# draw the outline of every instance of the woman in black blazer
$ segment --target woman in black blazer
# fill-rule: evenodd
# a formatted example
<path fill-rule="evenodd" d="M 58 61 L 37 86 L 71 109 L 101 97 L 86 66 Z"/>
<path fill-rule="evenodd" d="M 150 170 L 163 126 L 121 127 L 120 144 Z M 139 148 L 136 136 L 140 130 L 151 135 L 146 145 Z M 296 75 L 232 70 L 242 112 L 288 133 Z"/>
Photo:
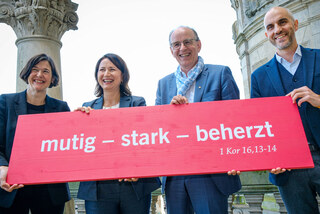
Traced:
<path fill-rule="evenodd" d="M 53 184 L 31 185 L 25 186 L 22 184 L 9 185 L 6 180 L 16 126 L 17 120 L 19 115 L 40 113 L 59 112 L 70 111 L 67 103 L 50 97 L 46 94 L 47 89 L 58 85 L 59 80 L 59 76 L 56 70 L 53 60 L 48 56 L 44 54 L 34 56 L 30 59 L 20 73 L 20 78 L 28 84 L 26 90 L 20 93 L 8 94 L 4 94 L 0 96 L 0 188 L 0 214 L 29 214 L 29 210 L 34 214 L 63 214 L 64 206 L 66 201 L 70 200 L 68 185 L 64 183 L 58 184 Z"/>
<path fill-rule="evenodd" d="M 160 182 L 159 178 L 131 178 L 127 179 L 81 182 L 78 193 L 78 198 L 86 200 L 85 201 L 86 214 L 148 214 L 150 209 L 151 196 L 151 192 L 160 187 Z M 146 105 L 145 101 L 143 97 L 132 96 L 128 86 L 129 74 L 126 64 L 120 56 L 113 54 L 106 54 L 98 60 L 95 70 L 96 87 L 95 94 L 98 98 L 92 101 L 84 103 L 82 107 L 77 109 L 88 112 L 92 109 L 107 109 L 127 107 L 142 106 Z"/>

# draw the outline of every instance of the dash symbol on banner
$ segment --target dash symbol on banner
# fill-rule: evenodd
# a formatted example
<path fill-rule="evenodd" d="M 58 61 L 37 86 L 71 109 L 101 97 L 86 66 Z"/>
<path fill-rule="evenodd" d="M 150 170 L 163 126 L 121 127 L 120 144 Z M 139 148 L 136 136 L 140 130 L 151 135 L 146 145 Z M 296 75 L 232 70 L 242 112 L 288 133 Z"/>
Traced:
<path fill-rule="evenodd" d="M 178 135 L 175 137 L 180 138 L 188 138 L 190 136 L 188 135 Z"/>
<path fill-rule="evenodd" d="M 103 140 L 102 143 L 114 143 L 114 140 Z"/>

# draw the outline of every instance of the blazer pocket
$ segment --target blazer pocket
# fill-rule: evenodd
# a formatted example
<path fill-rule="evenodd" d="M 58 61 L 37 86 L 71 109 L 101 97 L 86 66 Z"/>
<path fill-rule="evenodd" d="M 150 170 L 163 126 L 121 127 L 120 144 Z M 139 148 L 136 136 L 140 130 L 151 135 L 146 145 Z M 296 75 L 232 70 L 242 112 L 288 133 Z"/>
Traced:
<path fill-rule="evenodd" d="M 202 102 L 210 101 L 219 100 L 220 100 L 220 90 L 218 89 L 217 89 L 204 93 L 202 100 Z"/>

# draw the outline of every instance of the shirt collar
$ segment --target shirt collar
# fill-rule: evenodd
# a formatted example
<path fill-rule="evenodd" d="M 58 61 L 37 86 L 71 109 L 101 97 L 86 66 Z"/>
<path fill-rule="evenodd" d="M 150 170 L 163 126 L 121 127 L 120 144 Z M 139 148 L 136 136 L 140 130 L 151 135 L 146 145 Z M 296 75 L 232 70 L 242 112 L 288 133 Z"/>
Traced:
<path fill-rule="evenodd" d="M 302 57 L 301 48 L 299 44 L 295 52 L 293 59 L 295 60 L 295 58 L 300 57 L 300 58 Z M 276 58 L 279 63 L 282 64 L 285 62 L 287 62 L 287 61 L 276 53 Z"/>

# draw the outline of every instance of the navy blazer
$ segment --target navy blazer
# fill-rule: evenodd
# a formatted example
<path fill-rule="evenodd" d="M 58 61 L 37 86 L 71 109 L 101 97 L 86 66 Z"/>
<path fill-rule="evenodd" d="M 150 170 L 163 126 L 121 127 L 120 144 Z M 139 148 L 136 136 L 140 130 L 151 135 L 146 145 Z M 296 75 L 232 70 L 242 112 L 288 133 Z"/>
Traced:
<path fill-rule="evenodd" d="M 286 96 L 285 91 L 281 81 L 280 75 L 277 64 L 276 55 L 269 62 L 262 66 L 252 73 L 251 78 L 251 98 L 265 97 L 282 96 Z M 300 45 L 302 54 L 303 68 L 305 83 L 304 85 L 308 87 L 317 94 L 320 94 L 320 49 L 310 49 L 304 48 Z M 308 124 L 318 146 L 320 147 L 320 109 L 314 107 L 308 103 L 304 102 L 301 107 L 306 117 Z M 287 172 L 276 175 L 270 173 L 269 177 L 271 182 L 276 185 L 284 185 L 287 181 L 290 172 Z"/>
<path fill-rule="evenodd" d="M 222 100 L 239 99 L 239 91 L 230 69 L 226 66 L 205 64 L 202 72 L 198 76 L 196 80 L 195 92 L 194 97 L 194 102 L 200 102 Z M 176 78 L 173 72 L 159 81 L 158 86 L 156 100 L 156 105 L 161 105 L 170 104 L 173 97 L 177 95 Z M 238 175 L 234 176 L 230 176 L 226 174 L 212 174 L 211 177 L 212 180 L 223 194 L 229 195 L 241 189 L 241 185 L 240 180 Z M 162 191 L 164 192 L 166 180 L 166 177 L 163 177 L 162 182 Z"/>
<path fill-rule="evenodd" d="M 12 149 L 15 132 L 18 116 L 21 115 L 27 114 L 27 108 L 26 91 L 18 93 L 0 95 L 0 166 L 8 166 Z M 65 183 L 58 184 L 52 184 L 48 185 L 49 193 L 52 199 L 54 204 L 60 204 L 64 203 L 70 199 L 70 195 L 68 185 Z M 66 102 L 62 101 L 46 96 L 45 107 L 45 113 L 56 112 L 61 112 L 70 111 L 70 110 Z M 14 200 L 17 190 L 12 191 L 14 192 L 9 193 L 4 190 L 0 188 L 0 207 L 10 207 Z"/>
<path fill-rule="evenodd" d="M 139 199 L 157 189 L 161 186 L 160 178 L 141 178 L 136 182 L 130 182 L 135 192 L 138 199 Z M 99 200 L 97 196 L 98 185 L 98 181 L 89 181 L 85 182 L 80 182 L 78 193 L 78 198 L 91 201 L 95 201 Z M 146 106 L 145 100 L 143 97 L 131 96 L 121 96 L 120 99 L 120 108 L 131 107 L 142 106 Z M 92 101 L 84 103 L 83 106 L 90 107 L 94 109 L 103 109 L 103 96 Z M 113 193 L 113 185 L 114 184 L 110 183 L 105 191 L 108 191 L 105 193 L 109 194 Z"/>

